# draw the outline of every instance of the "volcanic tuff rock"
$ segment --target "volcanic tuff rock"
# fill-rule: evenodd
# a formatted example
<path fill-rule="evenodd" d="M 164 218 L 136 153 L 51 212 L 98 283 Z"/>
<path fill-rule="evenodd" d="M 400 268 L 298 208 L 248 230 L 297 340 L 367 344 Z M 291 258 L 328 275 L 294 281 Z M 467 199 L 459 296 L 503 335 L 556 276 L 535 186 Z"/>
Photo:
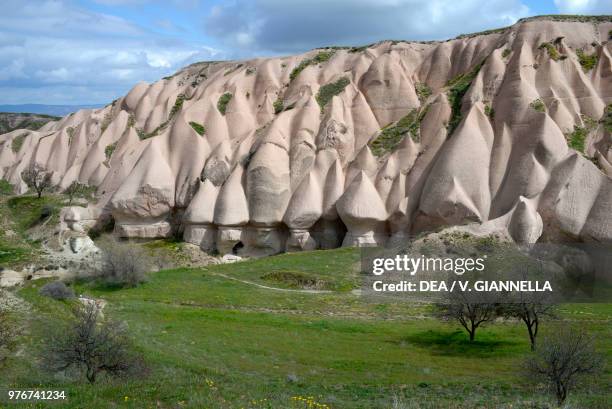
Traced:
<path fill-rule="evenodd" d="M 98 187 L 99 202 L 85 211 L 65 211 L 66 225 L 82 229 L 113 216 L 116 234 L 128 237 L 158 237 L 183 232 L 185 240 L 222 253 L 269 254 L 283 251 L 402 241 L 416 233 L 443 226 L 472 222 L 503 229 L 518 242 L 559 239 L 612 241 L 612 17 L 553 18 L 529 18 L 507 28 L 441 42 L 382 42 L 365 47 L 320 49 L 296 56 L 232 62 L 195 63 L 153 84 L 139 83 L 124 97 L 101 109 L 80 111 L 34 131 L 18 130 L 0 136 L 0 175 L 23 191 L 27 190 L 19 174 L 34 161 L 53 173 L 53 182 L 64 188 L 75 180 Z"/>

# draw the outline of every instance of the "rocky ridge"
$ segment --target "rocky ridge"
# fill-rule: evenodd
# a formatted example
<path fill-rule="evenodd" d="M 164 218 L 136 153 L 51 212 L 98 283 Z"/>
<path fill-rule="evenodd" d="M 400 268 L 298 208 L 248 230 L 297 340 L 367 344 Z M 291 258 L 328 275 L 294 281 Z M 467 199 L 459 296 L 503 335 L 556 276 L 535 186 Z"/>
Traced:
<path fill-rule="evenodd" d="M 488 229 L 506 230 L 516 242 L 571 240 L 612 242 L 612 45 L 612 17 L 538 18 L 521 21 L 511 27 L 440 42 L 382 42 L 365 47 L 316 49 L 302 55 L 231 62 L 195 63 L 153 84 L 139 83 L 125 96 L 100 109 L 80 111 L 34 131 L 19 130 L 0 136 L 0 174 L 21 192 L 27 190 L 19 174 L 34 162 L 53 172 L 54 183 L 64 188 L 76 181 L 97 187 L 99 199 L 95 206 L 65 208 L 61 216 L 65 227 L 81 232 L 112 219 L 117 236 L 151 238 L 178 234 L 207 251 L 255 255 L 347 245 L 394 244 L 418 233 L 443 226 L 477 223 Z"/>

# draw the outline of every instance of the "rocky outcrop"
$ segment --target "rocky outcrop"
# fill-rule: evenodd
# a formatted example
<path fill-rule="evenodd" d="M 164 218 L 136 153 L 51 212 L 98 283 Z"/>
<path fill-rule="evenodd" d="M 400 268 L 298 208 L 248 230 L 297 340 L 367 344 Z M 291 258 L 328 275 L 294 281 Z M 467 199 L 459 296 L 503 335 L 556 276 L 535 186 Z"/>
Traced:
<path fill-rule="evenodd" d="M 98 187 L 98 204 L 87 209 L 71 208 L 61 212 L 65 227 L 82 232 L 104 219 L 114 218 L 116 234 L 126 237 L 155 238 L 182 232 L 184 239 L 206 251 L 246 256 L 352 245 L 397 245 L 418 233 L 451 225 L 475 224 L 483 231 L 501 230 L 516 242 L 570 240 L 612 241 L 612 134 L 612 42 L 608 37 L 612 22 L 603 18 L 587 21 L 559 21 L 543 18 L 527 19 L 503 30 L 438 42 L 381 42 L 361 49 L 316 49 L 298 56 L 240 61 L 195 63 L 154 84 L 139 83 L 126 96 L 101 109 L 83 110 L 36 130 L 17 130 L 0 136 L 0 175 L 22 193 L 26 188 L 19 174 L 33 162 L 51 170 L 54 182 L 63 188 L 76 181 Z M 577 51 L 598 57 L 594 67 L 581 67 Z M 322 62 L 307 65 L 317 54 Z"/>

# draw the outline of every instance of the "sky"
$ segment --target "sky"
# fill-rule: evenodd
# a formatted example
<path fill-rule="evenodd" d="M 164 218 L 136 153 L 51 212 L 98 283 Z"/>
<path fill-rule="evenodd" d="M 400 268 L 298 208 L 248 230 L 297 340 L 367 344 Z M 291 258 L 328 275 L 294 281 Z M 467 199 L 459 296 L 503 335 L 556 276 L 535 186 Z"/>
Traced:
<path fill-rule="evenodd" d="M 256 0 L 0 0 L 0 104 L 105 104 L 126 93 L 139 81 L 153 82 L 195 61 L 235 59 L 291 54 L 329 45 L 362 45 L 386 39 L 427 40 L 443 40 L 461 34 L 510 25 L 522 17 L 545 14 L 612 14 L 612 0 Z"/>

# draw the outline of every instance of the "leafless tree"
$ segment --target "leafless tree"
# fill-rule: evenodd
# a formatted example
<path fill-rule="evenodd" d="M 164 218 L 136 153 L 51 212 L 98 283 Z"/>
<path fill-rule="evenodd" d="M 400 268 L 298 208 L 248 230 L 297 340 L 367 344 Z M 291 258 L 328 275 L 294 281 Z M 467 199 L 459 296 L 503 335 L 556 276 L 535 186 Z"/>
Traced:
<path fill-rule="evenodd" d="M 537 337 L 541 322 L 546 317 L 554 317 L 554 310 L 556 306 L 555 300 L 552 294 L 545 292 L 514 292 L 507 295 L 507 302 L 502 307 L 504 316 L 518 319 L 524 323 L 527 329 L 530 341 L 531 351 L 535 350 Z M 519 279 L 526 280 L 530 277 L 527 270 L 522 270 L 519 274 Z"/>
<path fill-rule="evenodd" d="M 144 250 L 132 243 L 126 242 L 119 242 L 112 239 L 107 239 L 100 242 L 99 246 L 102 250 L 102 257 L 98 273 L 99 277 L 108 284 L 119 285 L 126 287 L 134 287 L 146 280 L 146 275 L 151 266 L 151 260 Z"/>
<path fill-rule="evenodd" d="M 39 199 L 42 195 L 42 193 L 52 187 L 52 174 L 41 166 L 35 163 L 29 167 L 21 173 L 21 177 L 26 184 L 29 188 L 35 190 Z"/>
<path fill-rule="evenodd" d="M 581 378 L 598 373 L 603 367 L 604 355 L 597 353 L 594 343 L 594 338 L 578 328 L 569 328 L 565 327 L 553 335 L 545 337 L 537 347 L 534 353 L 527 358 L 525 364 L 528 375 L 545 382 L 553 389 L 559 404 L 563 403 L 567 397 L 570 390 L 575 387 Z"/>
<path fill-rule="evenodd" d="M 448 291 L 444 293 L 444 299 L 440 302 L 436 304 L 436 312 L 439 317 L 443 319 L 458 321 L 461 325 L 468 333 L 470 341 L 474 341 L 477 329 L 486 323 L 496 319 L 500 313 L 500 308 L 499 297 L 492 293 L 466 290 L 462 291 L 455 286 L 454 291 Z M 446 285 L 450 289 L 451 285 L 450 283 Z"/>
<path fill-rule="evenodd" d="M 74 369 L 83 374 L 92 385 L 101 373 L 116 377 L 142 374 L 146 371 L 140 356 L 133 351 L 132 344 L 127 334 L 125 325 L 108 318 L 102 318 L 98 306 L 94 302 L 74 308 L 72 319 L 65 325 L 56 325 L 50 330 L 50 334 L 45 340 L 43 352 L 43 367 L 51 372 L 66 371 Z"/>

